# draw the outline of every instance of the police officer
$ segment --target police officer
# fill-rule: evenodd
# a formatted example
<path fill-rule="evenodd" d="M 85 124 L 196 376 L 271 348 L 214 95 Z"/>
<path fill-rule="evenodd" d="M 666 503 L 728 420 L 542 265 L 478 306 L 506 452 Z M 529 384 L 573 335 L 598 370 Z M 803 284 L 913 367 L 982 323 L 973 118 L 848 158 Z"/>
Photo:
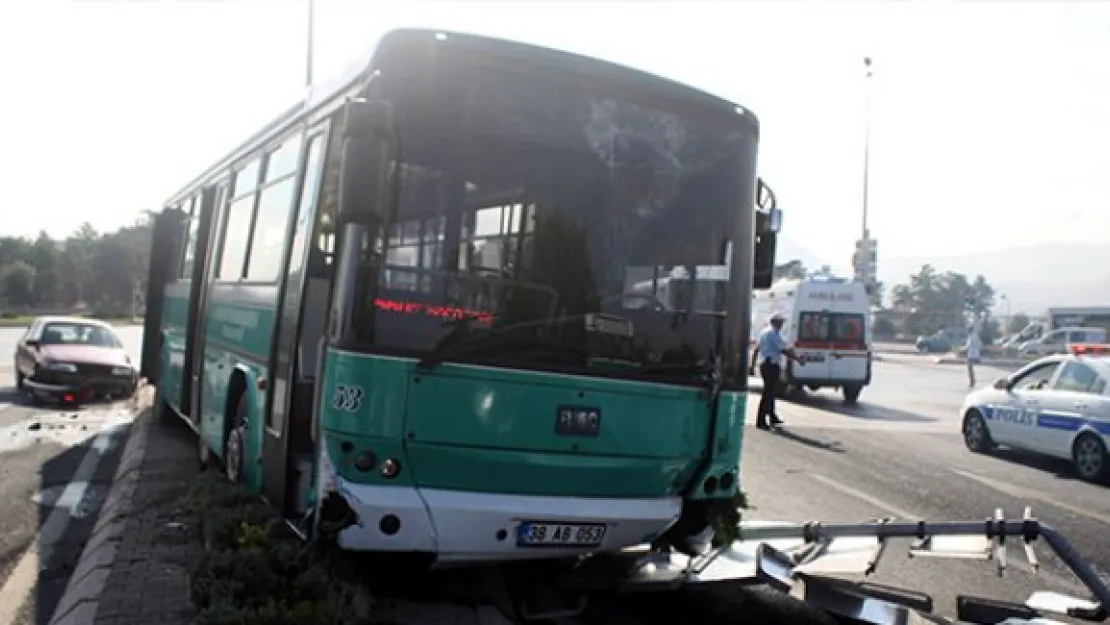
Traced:
<path fill-rule="evenodd" d="M 757 428 L 766 430 L 773 426 L 785 424 L 775 413 L 775 399 L 781 373 L 781 360 L 782 355 L 804 367 L 804 364 L 796 355 L 793 349 L 788 346 L 780 333 L 785 319 L 780 313 L 774 313 L 771 317 L 768 327 L 764 328 L 759 335 L 752 356 L 749 373 L 754 376 L 758 362 L 763 387 L 757 414 Z"/>

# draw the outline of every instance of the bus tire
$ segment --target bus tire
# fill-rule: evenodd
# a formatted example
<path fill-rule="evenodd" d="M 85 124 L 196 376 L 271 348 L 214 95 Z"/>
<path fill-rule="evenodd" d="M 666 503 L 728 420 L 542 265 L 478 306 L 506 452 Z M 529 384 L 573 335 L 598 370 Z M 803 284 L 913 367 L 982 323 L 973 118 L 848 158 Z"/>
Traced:
<path fill-rule="evenodd" d="M 247 411 L 246 405 L 247 397 L 245 392 L 240 394 L 232 424 L 225 437 L 224 461 L 226 478 L 230 481 L 237 484 L 243 483 L 243 471 L 245 464 L 245 430 Z"/>
<path fill-rule="evenodd" d="M 845 402 L 849 404 L 856 404 L 862 391 L 862 385 L 847 385 L 843 387 Z"/>

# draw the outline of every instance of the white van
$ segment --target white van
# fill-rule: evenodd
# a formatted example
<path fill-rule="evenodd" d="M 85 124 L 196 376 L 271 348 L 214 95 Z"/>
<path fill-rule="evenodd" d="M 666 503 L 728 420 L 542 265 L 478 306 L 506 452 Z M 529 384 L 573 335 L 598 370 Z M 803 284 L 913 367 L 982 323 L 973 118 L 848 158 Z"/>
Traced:
<path fill-rule="evenodd" d="M 1067 352 L 1068 344 L 1098 344 L 1105 343 L 1107 339 L 1107 333 L 1105 329 L 1100 327 L 1081 328 L 1077 327 L 1066 327 L 1049 331 L 1038 338 L 1021 344 L 1018 349 L 1022 355 L 1033 356 L 1042 356 Z"/>
<path fill-rule="evenodd" d="M 799 367 L 788 362 L 783 365 L 783 395 L 806 388 L 814 391 L 824 387 L 841 388 L 848 403 L 856 402 L 864 386 L 870 384 L 872 367 L 869 297 L 862 283 L 833 278 L 811 278 L 803 280 L 780 280 L 764 291 L 757 291 L 753 298 L 752 338 L 756 338 L 774 312 L 784 316 L 783 336 L 795 349 L 804 366 Z"/>

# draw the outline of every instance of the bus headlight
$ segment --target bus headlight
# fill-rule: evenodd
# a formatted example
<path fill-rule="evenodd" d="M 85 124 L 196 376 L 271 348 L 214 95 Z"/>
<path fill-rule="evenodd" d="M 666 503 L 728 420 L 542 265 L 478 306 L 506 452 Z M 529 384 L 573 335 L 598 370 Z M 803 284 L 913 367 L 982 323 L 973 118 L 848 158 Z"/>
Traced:
<path fill-rule="evenodd" d="M 371 451 L 363 451 L 353 459 L 353 463 L 354 467 L 361 472 L 366 472 L 372 469 L 376 459 L 374 455 Z"/>

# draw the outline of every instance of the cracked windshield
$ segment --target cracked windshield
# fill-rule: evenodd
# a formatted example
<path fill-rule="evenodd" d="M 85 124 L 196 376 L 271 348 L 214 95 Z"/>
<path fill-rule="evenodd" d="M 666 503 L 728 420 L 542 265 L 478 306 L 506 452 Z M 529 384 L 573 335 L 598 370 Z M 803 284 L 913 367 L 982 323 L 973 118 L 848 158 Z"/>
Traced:
<path fill-rule="evenodd" d="M 1110 621 L 1110 322 L 1110 2 L 806 2 L 246 0 L 19 0 L 0 7 L 0 64 L 6 79 L 5 210 L 0 232 L 0 625 L 423 625 L 430 623 L 602 625 L 944 623 L 1053 625 Z"/>

